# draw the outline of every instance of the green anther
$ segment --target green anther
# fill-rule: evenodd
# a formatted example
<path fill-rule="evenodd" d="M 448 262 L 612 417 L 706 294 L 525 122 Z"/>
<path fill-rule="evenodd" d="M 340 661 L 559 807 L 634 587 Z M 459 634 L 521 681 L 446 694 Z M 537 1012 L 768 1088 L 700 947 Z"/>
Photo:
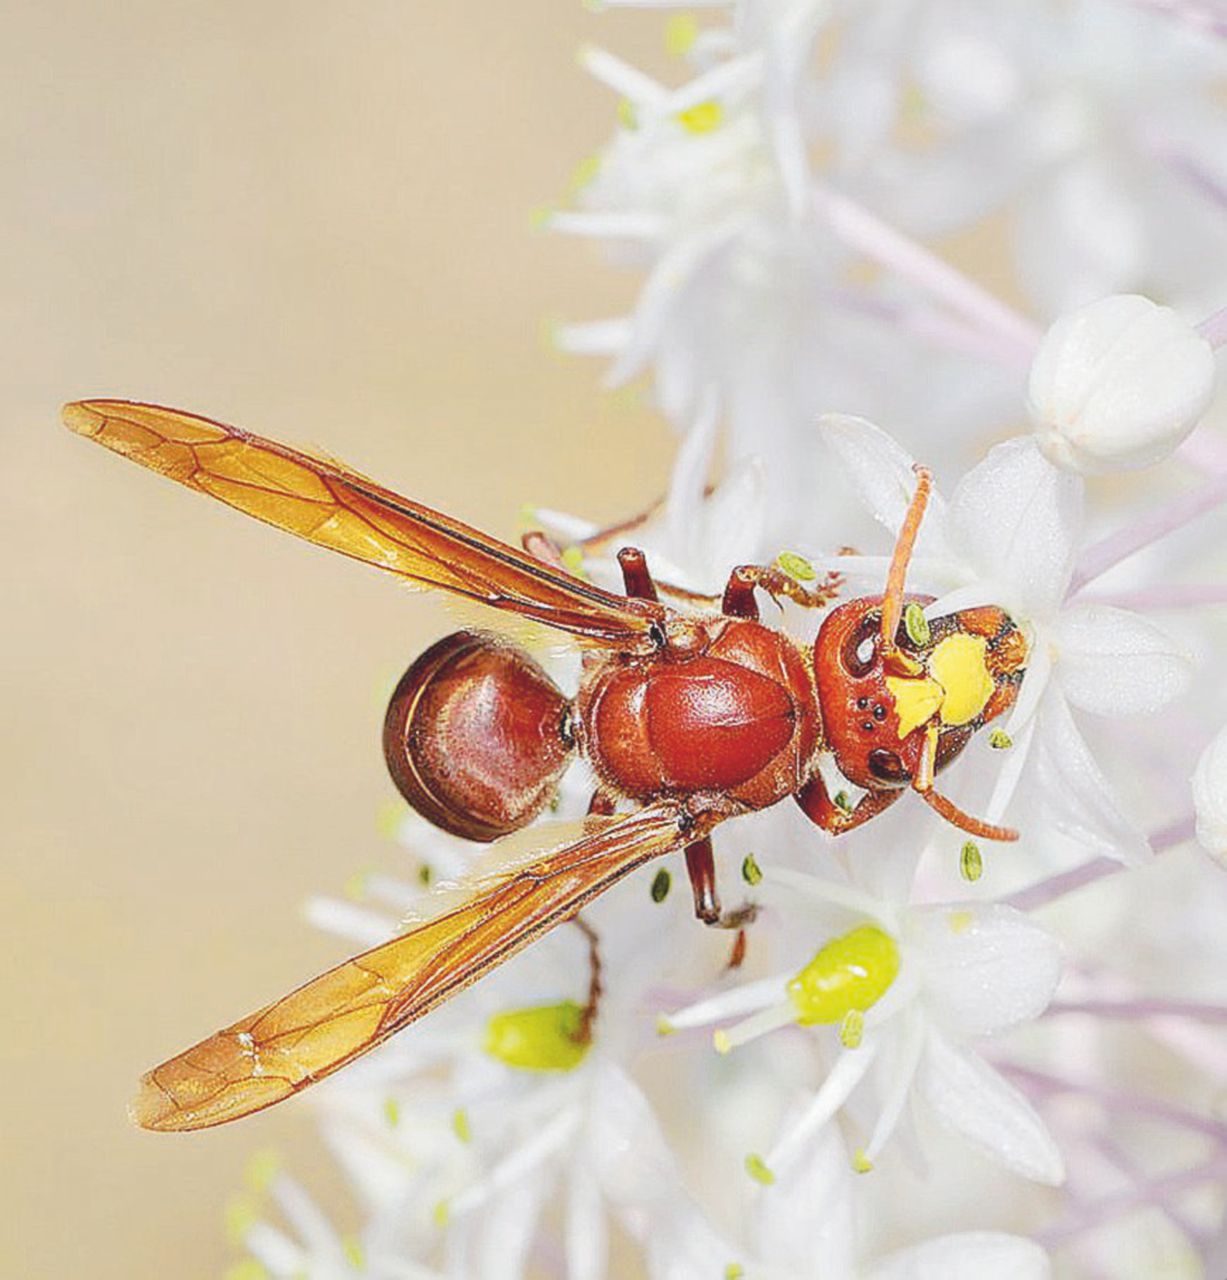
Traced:
<path fill-rule="evenodd" d="M 625 129 L 633 131 L 638 129 L 638 120 L 634 105 L 629 99 L 623 98 L 618 102 L 616 114 L 619 121 Z"/>
<path fill-rule="evenodd" d="M 999 750 L 1005 750 L 1013 747 L 1013 741 L 1009 734 L 1000 729 L 996 729 L 990 732 L 989 740 L 989 744 L 992 749 Z"/>
<path fill-rule="evenodd" d="M 667 869 L 661 868 L 656 874 L 651 884 L 650 895 L 653 902 L 658 904 L 664 902 L 668 895 L 671 887 L 671 874 Z"/>
<path fill-rule="evenodd" d="M 418 866 L 418 878 L 421 884 L 425 886 L 429 885 L 433 878 L 433 872 L 429 863 L 423 862 Z"/>
<path fill-rule="evenodd" d="M 385 1120 L 390 1128 L 396 1128 L 400 1120 L 400 1102 L 395 1096 L 388 1096 L 383 1102 L 383 1112 Z"/>
<path fill-rule="evenodd" d="M 463 1108 L 457 1108 L 453 1113 L 451 1123 L 453 1131 L 458 1139 L 465 1144 L 469 1144 L 472 1139 L 471 1127 L 467 1111 Z"/>
<path fill-rule="evenodd" d="M 741 869 L 742 878 L 748 885 L 755 886 L 761 882 L 763 874 L 752 852 L 744 857 Z"/>
<path fill-rule="evenodd" d="M 980 879 L 983 869 L 983 861 L 980 849 L 974 841 L 968 840 L 962 846 L 960 858 L 960 869 L 962 877 L 969 882 L 974 882 Z"/>
<path fill-rule="evenodd" d="M 847 1049 L 855 1049 L 859 1047 L 863 1039 L 864 1025 L 864 1015 L 862 1011 L 854 1008 L 849 1010 L 842 1019 L 839 1033 L 841 1042 Z"/>
<path fill-rule="evenodd" d="M 904 611 L 904 621 L 905 629 L 910 639 L 918 646 L 927 646 L 931 640 L 931 633 L 929 623 L 924 614 L 922 606 L 915 602 L 909 602 Z"/>
<path fill-rule="evenodd" d="M 900 961 L 897 944 L 891 936 L 875 925 L 863 925 L 827 943 L 788 984 L 787 991 L 801 1025 L 842 1023 L 851 1010 L 863 1012 L 871 1007 L 885 994 L 899 971 Z"/>
<path fill-rule="evenodd" d="M 670 17 L 666 25 L 664 36 L 665 49 L 671 56 L 681 57 L 687 54 L 694 45 L 699 33 L 698 21 L 692 13 L 679 13 Z"/>
<path fill-rule="evenodd" d="M 804 557 L 794 552 L 784 551 L 777 556 L 776 563 L 785 573 L 796 580 L 803 582 L 816 580 L 817 574 L 811 563 Z"/>
<path fill-rule="evenodd" d="M 342 1248 L 347 1259 L 356 1270 L 365 1270 L 366 1263 L 364 1250 L 360 1240 L 351 1234 L 342 1239 Z"/>
<path fill-rule="evenodd" d="M 744 1164 L 746 1171 L 753 1180 L 765 1186 L 773 1185 L 776 1177 L 758 1153 L 749 1153 L 745 1158 Z"/>
<path fill-rule="evenodd" d="M 840 789 L 833 798 L 833 803 L 846 814 L 851 814 L 853 811 L 853 805 L 846 791 Z"/>
<path fill-rule="evenodd" d="M 677 119 L 686 131 L 694 135 L 702 135 L 715 131 L 724 121 L 724 109 L 722 103 L 715 99 L 710 99 L 677 113 Z"/>
<path fill-rule="evenodd" d="M 583 1008 L 572 1000 L 558 1003 L 508 1011 L 494 1015 L 487 1022 L 484 1047 L 486 1053 L 513 1068 L 537 1071 L 567 1071 L 579 1066 L 591 1046 L 581 1038 L 583 1026 Z"/>

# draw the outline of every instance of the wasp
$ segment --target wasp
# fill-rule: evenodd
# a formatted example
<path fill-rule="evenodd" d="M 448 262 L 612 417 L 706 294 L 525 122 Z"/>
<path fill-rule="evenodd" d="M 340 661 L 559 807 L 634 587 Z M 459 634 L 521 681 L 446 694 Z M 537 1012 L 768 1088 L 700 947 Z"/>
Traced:
<path fill-rule="evenodd" d="M 974 733 L 1012 706 L 1025 673 L 1027 640 L 1002 608 L 979 607 L 928 620 L 928 598 L 905 594 L 905 575 L 932 484 L 922 467 L 881 594 L 849 600 L 827 613 L 811 649 L 759 620 L 758 592 L 815 607 L 832 603 L 833 582 L 807 589 L 777 566 L 735 566 L 721 599 L 700 610 L 664 604 L 643 553 L 629 546 L 618 553 L 626 592 L 616 594 L 383 487 L 340 464 L 192 414 L 128 401 L 92 400 L 66 405 L 63 420 L 76 433 L 255 518 L 394 575 L 568 633 L 586 648 L 578 692 L 569 698 L 529 655 L 496 635 L 465 629 L 436 642 L 409 667 L 390 700 L 382 742 L 391 776 L 407 802 L 436 826 L 470 840 L 495 841 L 526 826 L 548 807 L 570 759 L 583 756 L 598 779 L 590 814 L 561 837 L 547 824 L 535 849 L 441 897 L 441 908 L 392 940 L 343 963 L 147 1073 L 132 1111 L 138 1124 L 157 1131 L 194 1130 L 234 1120 L 285 1099 L 372 1049 L 492 970 L 641 866 L 664 855 L 683 854 L 700 920 L 737 927 L 745 916 L 721 911 L 710 834 L 719 823 L 793 799 L 818 828 L 834 836 L 853 830 L 912 792 L 953 825 L 982 838 L 1011 841 L 1017 833 L 969 816 L 936 789 L 936 776 L 960 754 Z M 821 768 L 828 762 L 862 792 L 857 804 L 830 793 Z"/>

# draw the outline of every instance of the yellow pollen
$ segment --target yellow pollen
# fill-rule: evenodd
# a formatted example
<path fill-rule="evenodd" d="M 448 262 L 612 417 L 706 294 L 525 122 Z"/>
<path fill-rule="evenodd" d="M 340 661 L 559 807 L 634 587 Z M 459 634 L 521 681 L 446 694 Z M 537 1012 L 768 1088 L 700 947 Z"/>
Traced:
<path fill-rule="evenodd" d="M 660 1014 L 657 1018 L 655 1026 L 656 1034 L 663 1037 L 676 1034 L 676 1028 L 666 1015 Z"/>
<path fill-rule="evenodd" d="M 812 564 L 804 557 L 795 552 L 785 551 L 777 555 L 776 562 L 780 569 L 794 579 L 804 582 L 816 580 L 817 574 Z"/>
<path fill-rule="evenodd" d="M 796 1012 L 796 1021 L 802 1025 L 843 1023 L 850 1013 L 868 1011 L 885 993 L 899 972 L 900 960 L 897 945 L 891 936 L 876 926 L 863 925 L 827 943 L 787 985 L 787 994 Z"/>
<path fill-rule="evenodd" d="M 713 1046 L 716 1052 L 723 1055 L 727 1055 L 732 1050 L 732 1043 L 727 1032 L 722 1029 L 717 1029 L 713 1034 Z"/>
<path fill-rule="evenodd" d="M 996 687 L 986 662 L 987 646 L 984 637 L 958 633 L 941 640 L 928 660 L 930 673 L 946 693 L 940 712 L 943 722 L 950 725 L 962 725 L 972 720 L 983 710 Z"/>
<path fill-rule="evenodd" d="M 840 1028 L 840 1041 L 847 1049 L 855 1049 L 859 1047 L 863 1039 L 864 1023 L 864 1014 L 858 1009 L 850 1009 L 843 1017 Z"/>
<path fill-rule="evenodd" d="M 574 576 L 585 577 L 584 566 L 584 554 L 582 548 L 574 544 L 564 549 L 561 554 L 562 563 Z"/>
<path fill-rule="evenodd" d="M 914 730 L 927 722 L 941 710 L 945 695 L 942 686 L 932 679 L 925 677 L 904 677 L 886 676 L 886 684 L 895 701 L 899 722 L 898 732 L 900 739 L 904 739 Z"/>
<path fill-rule="evenodd" d="M 364 1270 L 366 1265 L 365 1254 L 361 1241 L 353 1235 L 348 1235 L 342 1239 L 342 1249 L 347 1259 L 356 1270 Z"/>
<path fill-rule="evenodd" d="M 745 1157 L 745 1170 L 753 1180 L 765 1186 L 773 1185 L 775 1181 L 775 1175 L 759 1154 L 751 1153 Z"/>
<path fill-rule="evenodd" d="M 694 15 L 690 13 L 679 13 L 670 17 L 665 27 L 664 40 L 666 50 L 671 56 L 681 57 L 690 52 L 699 34 L 699 25 Z"/>
<path fill-rule="evenodd" d="M 871 1172 L 874 1168 L 873 1162 L 863 1148 L 858 1148 L 853 1155 L 851 1164 L 854 1171 L 859 1174 L 863 1174 Z"/>
<path fill-rule="evenodd" d="M 463 1108 L 459 1108 L 454 1111 L 452 1118 L 452 1129 L 458 1139 L 465 1144 L 469 1144 L 472 1139 L 472 1131 L 467 1111 Z"/>
<path fill-rule="evenodd" d="M 240 1194 L 230 1198 L 225 1207 L 224 1217 L 226 1236 L 230 1243 L 236 1246 L 241 1246 L 248 1232 L 259 1220 L 259 1209 L 249 1196 Z"/>
<path fill-rule="evenodd" d="M 580 1038 L 584 1009 L 571 1000 L 556 1004 L 537 1006 L 503 1012 L 492 1016 L 487 1023 L 484 1045 L 485 1052 L 508 1066 L 521 1070 L 544 1071 L 567 1071 L 579 1066 L 591 1046 Z"/>
<path fill-rule="evenodd" d="M 676 118 L 686 131 L 694 135 L 708 134 L 719 128 L 724 119 L 724 107 L 717 99 L 710 99 L 678 113 Z"/>

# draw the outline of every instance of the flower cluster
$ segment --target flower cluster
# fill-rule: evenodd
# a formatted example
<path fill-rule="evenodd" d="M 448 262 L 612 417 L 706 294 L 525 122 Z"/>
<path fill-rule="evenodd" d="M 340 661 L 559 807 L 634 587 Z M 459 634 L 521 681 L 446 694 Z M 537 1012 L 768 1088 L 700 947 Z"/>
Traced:
<path fill-rule="evenodd" d="M 564 350 L 608 357 L 611 386 L 650 373 L 661 411 L 681 435 L 670 492 L 644 514 L 605 530 L 573 514 L 533 509 L 534 537 L 573 572 L 620 591 L 619 546 L 639 546 L 678 610 L 713 611 L 733 565 L 769 564 L 801 587 L 836 574 L 841 599 L 880 593 L 924 462 L 937 476 L 907 574 L 911 627 L 991 604 L 1005 611 L 1026 641 L 1026 672 L 1012 709 L 971 741 L 943 781 L 959 808 L 1021 831 L 1017 844 L 989 847 L 908 801 L 833 839 L 789 803 L 724 824 L 715 835 L 718 882 L 736 928 L 700 926 L 680 866 L 648 866 L 430 1018 L 316 1090 L 323 1137 L 352 1185 L 361 1223 L 345 1235 L 282 1169 L 263 1165 L 230 1216 L 246 1276 L 482 1279 L 647 1275 L 656 1280 L 949 1280 L 1222 1275 L 1227 1264 L 1227 987 L 1227 689 L 1216 658 L 1227 649 L 1225 396 L 1215 388 L 1227 321 L 1227 142 L 1222 95 L 1226 22 L 1196 0 L 868 0 L 738 0 L 668 17 L 666 39 L 681 72 L 672 88 L 595 47 L 581 62 L 618 96 L 615 132 L 549 225 L 601 241 L 613 262 L 644 276 L 632 314 L 559 327 Z M 375 876 L 310 907 L 315 923 L 363 946 L 388 938 L 435 881 L 463 875 L 477 849 L 405 815 L 394 826 L 414 865 L 402 881 Z M 991 243 L 1026 315 L 959 266 L 959 236 Z M 773 622 L 808 648 L 825 612 L 798 604 L 805 590 L 762 601 Z M 583 814 L 594 783 L 578 765 L 564 783 L 555 819 Z M 567 684 L 577 660 L 543 644 L 537 657 Z M 835 805 L 851 809 L 858 789 L 830 770 Z"/>

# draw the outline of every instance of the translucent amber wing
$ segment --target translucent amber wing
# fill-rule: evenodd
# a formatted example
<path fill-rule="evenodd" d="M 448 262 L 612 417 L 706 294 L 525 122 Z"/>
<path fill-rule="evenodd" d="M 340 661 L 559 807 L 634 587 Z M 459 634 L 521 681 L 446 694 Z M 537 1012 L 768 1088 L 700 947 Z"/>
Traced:
<path fill-rule="evenodd" d="M 68 427 L 147 467 L 249 515 L 325 547 L 389 571 L 414 584 L 435 587 L 615 647 L 650 649 L 652 627 L 664 617 L 664 607 L 652 602 L 631 601 L 573 577 L 464 524 L 389 491 L 335 461 L 311 455 L 225 425 L 179 411 L 125 401 L 95 400 L 66 405 L 63 416 Z"/>
<path fill-rule="evenodd" d="M 408 933 L 345 962 L 256 1013 L 215 1034 L 147 1074 L 132 1109 L 133 1118 L 145 1128 L 163 1131 L 193 1130 L 231 1121 L 280 1101 L 358 1057 L 487 973 L 643 863 L 676 849 L 695 838 L 697 827 L 681 831 L 676 807 L 661 804 L 626 817 L 587 819 L 580 839 L 537 858 L 520 856 L 513 867 L 441 894 L 441 914 L 412 926 Z"/>

